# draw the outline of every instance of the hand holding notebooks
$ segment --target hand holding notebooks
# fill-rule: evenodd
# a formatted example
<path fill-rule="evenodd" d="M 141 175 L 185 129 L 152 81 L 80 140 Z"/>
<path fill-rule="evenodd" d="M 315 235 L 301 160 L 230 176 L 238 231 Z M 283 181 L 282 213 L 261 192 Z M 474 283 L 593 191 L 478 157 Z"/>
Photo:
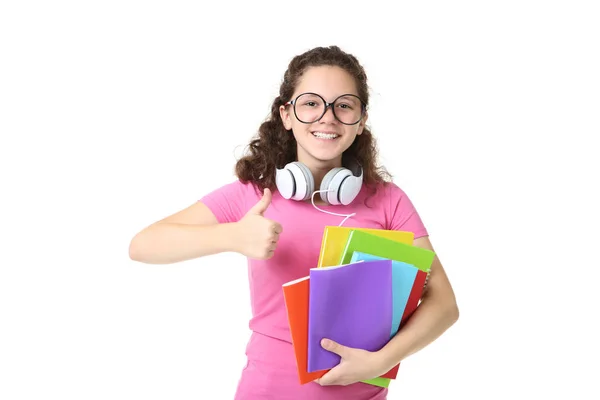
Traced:
<path fill-rule="evenodd" d="M 375 260 L 322 268 L 314 268 L 310 270 L 309 318 L 308 329 L 308 372 L 334 368 L 340 361 L 340 356 L 322 348 L 320 343 L 323 338 L 327 338 L 349 347 L 373 351 L 377 351 L 389 341 L 392 322 L 392 260 Z"/>

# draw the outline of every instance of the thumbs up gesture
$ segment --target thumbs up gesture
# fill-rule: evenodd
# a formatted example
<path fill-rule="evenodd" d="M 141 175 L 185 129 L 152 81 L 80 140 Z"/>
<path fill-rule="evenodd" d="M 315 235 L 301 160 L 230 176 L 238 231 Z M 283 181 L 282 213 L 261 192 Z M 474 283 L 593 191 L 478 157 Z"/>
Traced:
<path fill-rule="evenodd" d="M 276 248 L 282 228 L 280 224 L 263 216 L 271 203 L 272 195 L 269 189 L 265 187 L 263 196 L 260 201 L 253 206 L 240 221 L 237 222 L 238 232 L 236 239 L 238 243 L 239 252 L 247 257 L 257 259 L 268 259 L 272 257 Z"/>

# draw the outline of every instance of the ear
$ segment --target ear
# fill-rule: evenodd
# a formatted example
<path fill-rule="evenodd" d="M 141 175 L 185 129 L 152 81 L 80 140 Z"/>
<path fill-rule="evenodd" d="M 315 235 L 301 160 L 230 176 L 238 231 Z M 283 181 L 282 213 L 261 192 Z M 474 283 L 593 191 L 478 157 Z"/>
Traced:
<path fill-rule="evenodd" d="M 366 125 L 366 123 L 368 118 L 368 114 L 366 111 L 365 113 L 359 124 L 357 135 L 361 135 Z"/>
<path fill-rule="evenodd" d="M 285 129 L 289 131 L 290 130 L 292 129 L 292 124 L 290 114 L 287 107 L 282 105 L 279 109 L 280 115 L 281 118 Z"/>

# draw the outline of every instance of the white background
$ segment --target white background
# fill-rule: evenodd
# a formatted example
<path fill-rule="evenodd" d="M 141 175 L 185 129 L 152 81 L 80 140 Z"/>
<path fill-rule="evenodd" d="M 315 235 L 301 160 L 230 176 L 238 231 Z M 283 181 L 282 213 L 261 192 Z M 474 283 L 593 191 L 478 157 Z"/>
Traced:
<path fill-rule="evenodd" d="M 224 2 L 202 5 L 198 2 L 118 1 L 3 2 L 0 8 L 0 162 L 1 166 L 0 399 L 231 399 L 244 361 L 249 306 L 245 262 L 241 256 L 226 254 L 169 266 L 145 265 L 128 260 L 128 242 L 143 226 L 191 204 L 209 191 L 233 179 L 233 163 L 267 114 L 289 59 L 313 46 L 336 44 L 358 56 L 368 72 L 371 92 L 370 125 L 380 143 L 382 160 L 419 209 L 454 286 L 462 315 L 456 325 L 430 346 L 405 361 L 389 399 L 443 398 L 528 399 L 557 395 L 561 398 L 597 399 L 598 321 L 598 144 L 592 145 L 600 132 L 600 16 L 592 1 L 421 2 L 383 7 L 381 2 Z"/>

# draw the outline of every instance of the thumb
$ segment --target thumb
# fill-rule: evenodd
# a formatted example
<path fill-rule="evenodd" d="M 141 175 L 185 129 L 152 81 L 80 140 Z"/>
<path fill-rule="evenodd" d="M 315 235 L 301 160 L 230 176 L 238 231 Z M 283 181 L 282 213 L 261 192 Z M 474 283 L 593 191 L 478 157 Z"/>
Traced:
<path fill-rule="evenodd" d="M 253 206 L 249 211 L 248 213 L 250 214 L 261 215 L 266 211 L 269 206 L 271 202 L 272 196 L 270 189 L 266 188 L 265 187 L 263 195 L 260 201 Z"/>
<path fill-rule="evenodd" d="M 340 344 L 332 340 L 328 339 L 322 339 L 321 344 L 322 347 L 326 350 L 334 353 L 338 355 L 343 358 L 347 353 L 347 347 Z"/>

